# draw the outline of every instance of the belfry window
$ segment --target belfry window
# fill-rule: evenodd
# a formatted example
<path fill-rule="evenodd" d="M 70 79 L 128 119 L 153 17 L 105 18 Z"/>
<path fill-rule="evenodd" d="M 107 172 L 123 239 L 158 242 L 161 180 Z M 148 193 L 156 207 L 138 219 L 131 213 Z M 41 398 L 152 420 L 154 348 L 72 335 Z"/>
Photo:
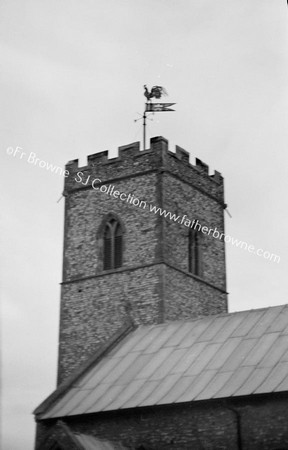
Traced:
<path fill-rule="evenodd" d="M 123 234 L 121 226 L 119 222 L 115 219 L 111 219 L 106 223 L 104 231 L 104 270 L 114 269 L 122 266 L 123 241 Z"/>
<path fill-rule="evenodd" d="M 202 276 L 202 262 L 201 241 L 201 237 L 199 232 L 194 229 L 192 229 L 189 233 L 189 245 L 188 258 L 189 256 L 188 268 L 189 272 L 193 274 L 198 276 Z"/>

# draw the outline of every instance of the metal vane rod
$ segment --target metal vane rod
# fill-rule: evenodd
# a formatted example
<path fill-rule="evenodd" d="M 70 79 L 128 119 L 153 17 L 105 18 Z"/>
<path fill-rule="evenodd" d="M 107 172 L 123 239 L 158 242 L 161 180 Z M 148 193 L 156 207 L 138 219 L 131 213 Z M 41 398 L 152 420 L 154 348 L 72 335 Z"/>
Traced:
<path fill-rule="evenodd" d="M 143 150 L 146 150 L 146 111 L 144 111 L 143 116 Z"/>
<path fill-rule="evenodd" d="M 146 114 L 147 110 L 145 109 L 142 116 L 140 113 L 138 113 L 141 117 L 138 119 L 134 119 L 134 122 L 136 122 L 141 119 L 143 119 L 143 150 L 147 149 L 146 148 L 146 119 L 153 121 L 153 119 L 148 117 L 152 114 Z"/>

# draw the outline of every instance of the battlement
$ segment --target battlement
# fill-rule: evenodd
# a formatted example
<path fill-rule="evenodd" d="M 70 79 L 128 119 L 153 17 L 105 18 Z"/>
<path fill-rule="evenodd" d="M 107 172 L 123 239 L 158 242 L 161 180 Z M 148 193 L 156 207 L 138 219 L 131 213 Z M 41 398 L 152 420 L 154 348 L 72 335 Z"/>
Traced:
<path fill-rule="evenodd" d="M 65 192 L 82 188 L 75 180 L 75 175 L 80 172 L 85 176 L 91 175 L 105 183 L 126 177 L 138 175 L 153 171 L 168 172 L 195 186 L 220 199 L 223 197 L 223 178 L 218 171 L 214 171 L 214 174 L 209 175 L 209 166 L 203 162 L 198 158 L 195 159 L 195 165 L 190 163 L 189 152 L 176 145 L 175 153 L 168 149 L 168 142 L 165 138 L 161 137 L 155 137 L 150 140 L 150 148 L 145 150 L 140 151 L 140 142 L 135 142 L 118 148 L 118 156 L 113 158 L 109 158 L 108 150 L 89 155 L 87 156 L 87 166 L 79 167 L 78 159 L 70 161 L 66 164 L 66 169 L 69 173 L 68 177 L 65 181 Z"/>

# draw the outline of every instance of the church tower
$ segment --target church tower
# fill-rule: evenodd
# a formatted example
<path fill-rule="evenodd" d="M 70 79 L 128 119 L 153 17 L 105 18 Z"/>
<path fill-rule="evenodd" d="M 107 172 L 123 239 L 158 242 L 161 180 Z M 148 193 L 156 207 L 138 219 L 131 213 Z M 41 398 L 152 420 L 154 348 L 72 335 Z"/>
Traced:
<path fill-rule="evenodd" d="M 79 169 L 77 159 L 66 164 L 64 245 L 59 344 L 58 384 L 65 379 L 104 343 L 119 331 L 129 321 L 135 324 L 151 324 L 199 317 L 227 312 L 225 257 L 225 245 L 221 235 L 224 231 L 224 197 L 223 179 L 218 171 L 209 176 L 208 166 L 196 158 L 196 165 L 189 164 L 189 153 L 177 146 L 175 153 L 168 150 L 168 141 L 162 137 L 154 137 L 150 143 L 150 149 L 141 152 L 139 143 L 119 147 L 119 157 L 109 159 L 107 151 L 88 156 L 88 165 Z"/>

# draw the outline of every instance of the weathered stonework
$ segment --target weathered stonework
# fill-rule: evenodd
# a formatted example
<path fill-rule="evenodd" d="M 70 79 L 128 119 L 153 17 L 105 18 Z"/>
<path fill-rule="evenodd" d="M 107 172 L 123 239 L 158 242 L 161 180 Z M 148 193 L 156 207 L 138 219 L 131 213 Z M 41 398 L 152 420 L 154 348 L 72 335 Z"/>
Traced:
<path fill-rule="evenodd" d="M 66 198 L 62 289 L 59 346 L 59 359 L 58 382 L 62 381 L 103 343 L 122 327 L 128 316 L 135 324 L 146 323 L 158 323 L 167 320 L 187 319 L 215 313 L 227 312 L 225 258 L 224 242 L 211 236 L 202 236 L 203 260 L 203 278 L 193 276 L 188 271 L 188 227 L 179 219 L 185 214 L 191 221 L 197 218 L 200 224 L 224 232 L 224 208 L 223 179 L 218 172 L 209 176 L 207 166 L 198 159 L 194 167 L 189 162 L 189 153 L 176 146 L 176 153 L 168 151 L 168 143 L 163 137 L 151 139 L 151 149 L 139 151 L 139 142 L 119 148 L 119 158 L 107 159 L 108 151 L 89 156 L 87 166 L 78 169 L 78 160 L 66 164 L 70 175 L 65 181 L 64 193 Z M 123 266 L 119 269 L 103 271 L 103 227 L 109 214 L 120 219 L 124 230 Z M 104 185 L 146 202 L 136 206 L 99 190 Z M 160 207 L 180 217 L 176 222 L 149 211 L 149 205 Z"/>

